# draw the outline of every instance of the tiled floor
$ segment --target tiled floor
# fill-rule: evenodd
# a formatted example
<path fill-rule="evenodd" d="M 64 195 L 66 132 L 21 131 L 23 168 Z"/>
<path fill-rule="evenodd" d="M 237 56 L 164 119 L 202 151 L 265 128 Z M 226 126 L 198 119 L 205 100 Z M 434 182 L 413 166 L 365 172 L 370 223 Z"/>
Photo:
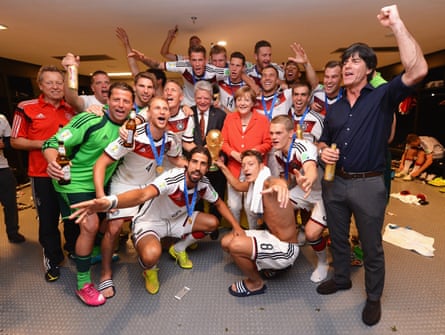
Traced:
<path fill-rule="evenodd" d="M 76 280 L 74 262 L 66 260 L 59 281 L 50 284 L 44 281 L 41 251 L 37 238 L 37 225 L 35 210 L 30 208 L 19 211 L 22 231 L 27 237 L 27 243 L 19 245 L 9 244 L 2 226 L 0 234 L 0 334 L 240 334 L 445 334 L 445 194 L 440 193 L 437 188 L 417 181 L 407 182 L 394 180 L 393 191 L 409 190 L 412 194 L 425 193 L 430 204 L 425 206 L 409 205 L 392 198 L 387 210 L 386 222 L 409 227 L 421 233 L 435 238 L 435 257 L 429 258 L 384 242 L 386 257 L 386 285 L 382 300 L 383 314 L 380 323 L 373 327 L 366 327 L 361 320 L 361 312 L 365 298 L 362 267 L 354 269 L 352 277 L 353 289 L 328 296 L 321 296 L 316 293 L 314 284 L 309 280 L 315 260 L 311 249 L 305 245 L 292 269 L 276 278 L 269 280 L 267 294 L 245 298 L 236 298 L 228 294 L 227 287 L 234 281 L 241 278 L 241 273 L 215 241 L 205 240 L 190 256 L 194 263 L 193 270 L 182 270 L 166 253 L 161 257 L 159 277 L 162 287 L 157 295 L 151 296 L 145 291 L 143 279 L 131 243 L 126 244 L 121 253 L 121 260 L 114 265 L 114 279 L 118 294 L 103 306 L 95 308 L 85 306 L 74 294 Z M 18 200 L 31 205 L 30 190 L 27 186 Z M 179 301 L 173 296 L 186 285 L 191 290 Z M 93 267 L 93 279 L 98 280 L 100 265 Z"/>

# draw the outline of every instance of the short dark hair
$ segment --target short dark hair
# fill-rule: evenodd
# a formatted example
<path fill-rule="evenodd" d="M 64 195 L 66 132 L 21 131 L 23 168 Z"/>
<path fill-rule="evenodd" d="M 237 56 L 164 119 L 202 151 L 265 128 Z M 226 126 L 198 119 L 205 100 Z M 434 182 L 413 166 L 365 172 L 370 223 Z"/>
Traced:
<path fill-rule="evenodd" d="M 194 46 L 190 46 L 188 50 L 188 54 L 190 57 L 191 53 L 203 53 L 205 59 L 206 55 L 206 50 L 204 46 L 200 45 L 192 45 Z"/>
<path fill-rule="evenodd" d="M 334 68 L 338 66 L 338 67 L 342 68 L 342 64 L 339 61 L 335 60 L 331 60 L 329 61 L 325 64 L 324 69 L 329 68 Z"/>
<path fill-rule="evenodd" d="M 263 163 L 263 155 L 259 151 L 251 149 L 247 150 L 246 150 L 241 153 L 241 159 L 242 161 L 245 157 L 249 157 L 251 156 L 256 158 L 259 164 Z"/>
<path fill-rule="evenodd" d="M 311 94 L 312 88 L 308 81 L 303 80 L 301 81 L 299 81 L 293 84 L 292 91 L 292 93 L 294 93 L 294 89 L 298 87 L 307 87 L 309 92 L 309 96 Z"/>
<path fill-rule="evenodd" d="M 225 53 L 223 54 L 227 55 L 227 51 L 225 47 L 217 44 L 215 44 L 211 47 L 210 52 L 210 56 L 215 55 L 213 54 L 218 54 Z"/>
<path fill-rule="evenodd" d="M 155 89 L 157 88 L 157 83 L 156 76 L 152 73 L 150 73 L 147 71 L 143 72 L 139 72 L 138 75 L 137 73 L 134 79 L 135 86 L 140 78 L 145 78 L 151 80 L 152 83 Z"/>
<path fill-rule="evenodd" d="M 372 78 L 372 77 L 377 65 L 377 57 L 373 49 L 364 43 L 354 43 L 346 49 L 343 53 L 341 57 L 341 61 L 343 66 L 349 58 L 357 54 L 366 64 L 367 68 L 371 70 L 370 74 L 368 76 L 368 83 Z"/>
<path fill-rule="evenodd" d="M 260 71 L 262 72 L 267 69 L 273 69 L 275 72 L 277 76 L 278 77 L 279 77 L 279 73 L 277 68 L 271 64 L 270 64 L 266 66 Z"/>
<path fill-rule="evenodd" d="M 209 151 L 206 147 L 202 146 L 196 146 L 190 151 L 188 156 L 186 160 L 190 161 L 192 157 L 195 153 L 198 153 L 206 155 L 208 159 L 208 167 L 209 165 L 209 168 L 212 163 L 212 159 L 211 155 Z"/>
<path fill-rule="evenodd" d="M 135 98 L 135 94 L 133 89 L 130 85 L 125 82 L 115 82 L 111 84 L 111 85 L 108 92 L 108 98 L 110 98 L 113 90 L 116 89 L 118 89 L 131 92 L 132 96 L 132 98 L 133 102 Z"/>
<path fill-rule="evenodd" d="M 234 58 L 238 58 L 242 60 L 242 64 L 245 65 L 246 60 L 245 55 L 238 51 L 236 51 L 234 52 L 230 55 L 230 59 Z"/>
<path fill-rule="evenodd" d="M 91 84 L 94 84 L 94 79 L 96 75 L 104 75 L 108 77 L 109 79 L 109 77 L 108 73 L 102 70 L 96 70 L 91 76 Z"/>
<path fill-rule="evenodd" d="M 150 68 L 145 71 L 154 74 L 157 80 L 161 80 L 161 83 L 162 87 L 165 86 L 167 79 L 166 75 L 164 70 L 159 69 L 155 68 Z"/>
<path fill-rule="evenodd" d="M 265 40 L 261 40 L 259 41 L 255 44 L 254 51 L 255 54 L 258 54 L 260 48 L 263 47 L 272 47 L 271 43 Z"/>

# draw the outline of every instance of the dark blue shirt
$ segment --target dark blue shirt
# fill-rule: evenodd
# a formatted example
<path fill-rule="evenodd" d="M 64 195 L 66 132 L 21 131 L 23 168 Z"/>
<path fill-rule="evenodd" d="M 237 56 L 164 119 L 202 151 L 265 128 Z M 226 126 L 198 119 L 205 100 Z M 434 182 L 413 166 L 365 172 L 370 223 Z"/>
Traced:
<path fill-rule="evenodd" d="M 320 141 L 327 144 L 336 143 L 340 153 L 340 157 L 337 163 L 337 170 L 342 168 L 347 172 L 361 172 L 376 171 L 383 172 L 385 168 L 385 156 L 393 118 L 393 114 L 401 101 L 413 92 L 413 88 L 404 85 L 400 75 L 389 82 L 378 87 L 374 88 L 369 84 L 361 90 L 360 95 L 352 108 L 351 107 L 346 94 L 341 99 L 331 106 L 324 122 L 324 129 Z"/>

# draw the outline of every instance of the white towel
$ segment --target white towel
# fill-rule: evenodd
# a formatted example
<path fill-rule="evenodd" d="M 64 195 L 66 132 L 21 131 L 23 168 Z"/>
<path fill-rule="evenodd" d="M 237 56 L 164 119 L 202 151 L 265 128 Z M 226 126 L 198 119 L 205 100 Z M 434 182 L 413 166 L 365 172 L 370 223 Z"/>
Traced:
<path fill-rule="evenodd" d="M 271 170 L 267 167 L 263 167 L 259 173 L 254 183 L 251 183 L 249 187 L 246 198 L 246 203 L 249 207 L 251 211 L 256 214 L 262 214 L 263 212 L 262 194 L 261 193 L 263 189 L 263 185 L 265 180 L 271 175 Z"/>
<path fill-rule="evenodd" d="M 433 257 L 435 248 L 433 246 L 434 242 L 434 238 L 423 235 L 409 228 L 405 227 L 401 227 L 394 224 L 389 223 L 385 228 L 383 236 L 383 240 L 387 242 L 408 250 L 413 250 L 422 255 L 429 257 Z"/>
<path fill-rule="evenodd" d="M 404 195 L 403 195 L 399 193 L 391 193 L 390 196 L 399 200 L 405 203 L 410 204 L 420 205 L 419 201 L 420 199 L 415 195 L 410 194 Z"/>

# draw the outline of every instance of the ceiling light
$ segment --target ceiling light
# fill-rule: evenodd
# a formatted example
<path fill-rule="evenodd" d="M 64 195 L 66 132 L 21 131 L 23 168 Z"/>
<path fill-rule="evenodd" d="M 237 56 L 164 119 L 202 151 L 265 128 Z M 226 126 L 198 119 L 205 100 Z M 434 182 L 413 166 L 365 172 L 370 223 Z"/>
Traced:
<path fill-rule="evenodd" d="M 108 72 L 108 76 L 111 77 L 131 77 L 132 75 L 132 73 L 130 72 Z"/>
<path fill-rule="evenodd" d="M 7 30 L 8 28 L 6 25 L 0 24 L 0 30 Z"/>
<path fill-rule="evenodd" d="M 225 47 L 227 44 L 227 42 L 223 40 L 221 41 L 219 41 L 215 44 Z"/>

